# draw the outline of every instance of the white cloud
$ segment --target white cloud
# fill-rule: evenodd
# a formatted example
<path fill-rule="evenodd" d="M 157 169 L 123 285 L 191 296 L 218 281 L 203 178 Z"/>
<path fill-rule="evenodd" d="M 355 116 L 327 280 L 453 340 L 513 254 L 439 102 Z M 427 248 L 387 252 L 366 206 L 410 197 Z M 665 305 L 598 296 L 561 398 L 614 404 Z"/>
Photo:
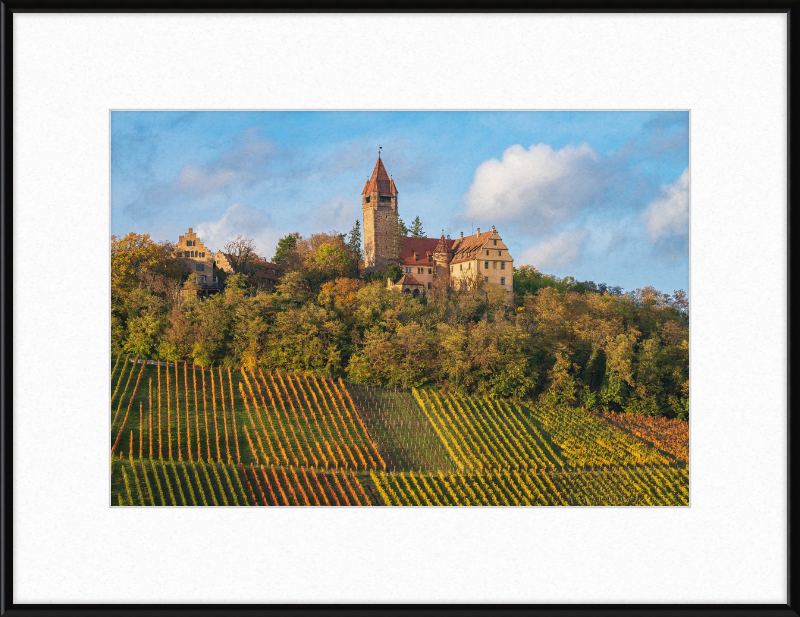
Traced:
<path fill-rule="evenodd" d="M 206 163 L 189 162 L 183 165 L 173 179 L 167 182 L 159 182 L 146 189 L 140 196 L 125 207 L 126 213 L 139 216 L 173 206 L 183 197 L 189 196 L 194 199 L 212 196 L 239 186 L 248 186 L 264 181 L 268 178 L 268 168 L 277 155 L 277 149 L 273 142 L 260 136 L 258 127 L 252 127 L 236 135 L 234 146 Z"/>
<path fill-rule="evenodd" d="M 642 214 L 642 218 L 645 224 L 650 237 L 654 242 L 662 238 L 687 234 L 689 227 L 689 201 L 690 179 L 689 169 L 687 167 L 679 178 L 673 183 L 661 186 L 661 196 L 649 204 Z"/>
<path fill-rule="evenodd" d="M 360 201 L 339 196 L 309 211 L 310 227 L 314 232 L 325 232 L 336 231 L 347 234 L 353 227 L 357 220 L 362 221 L 363 215 Z"/>
<path fill-rule="evenodd" d="M 223 153 L 205 165 L 190 163 L 183 166 L 173 184 L 173 191 L 178 192 L 204 193 L 217 191 L 235 183 L 250 183 L 263 179 L 266 167 L 277 152 L 271 141 L 258 136 L 259 127 L 252 127 L 237 135 L 235 147 Z"/>
<path fill-rule="evenodd" d="M 200 222 L 194 231 L 209 250 L 214 251 L 221 250 L 228 241 L 234 239 L 240 234 L 244 237 L 253 239 L 260 255 L 269 259 L 273 256 L 280 234 L 273 229 L 269 217 L 259 210 L 236 203 L 229 207 L 218 221 Z"/>
<path fill-rule="evenodd" d="M 540 271 L 547 271 L 553 269 L 563 269 L 572 266 L 579 259 L 582 247 L 588 235 L 587 231 L 564 231 L 557 235 L 523 251 L 521 255 L 515 262 L 520 265 L 532 265 Z"/>
<path fill-rule="evenodd" d="M 524 228 L 546 231 L 598 198 L 605 185 L 599 157 L 589 145 L 584 143 L 578 146 L 569 145 L 557 151 L 547 144 L 532 145 L 527 149 L 520 145 L 513 145 L 505 150 L 501 160 L 491 158 L 477 167 L 472 185 L 464 197 L 466 208 L 465 216 L 470 219 L 483 221 L 489 224 L 510 221 Z"/>
<path fill-rule="evenodd" d="M 174 187 L 177 192 L 185 192 L 202 193 L 219 190 L 234 182 L 239 178 L 239 174 L 232 170 L 210 170 L 197 165 L 187 164 L 179 171 Z"/>

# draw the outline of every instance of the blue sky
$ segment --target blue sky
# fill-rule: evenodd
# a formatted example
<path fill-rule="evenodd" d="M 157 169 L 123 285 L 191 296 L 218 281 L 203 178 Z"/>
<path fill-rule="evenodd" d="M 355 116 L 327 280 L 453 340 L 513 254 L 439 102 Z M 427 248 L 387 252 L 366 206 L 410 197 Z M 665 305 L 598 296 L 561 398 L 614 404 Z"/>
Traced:
<path fill-rule="evenodd" d="M 278 239 L 290 232 L 349 231 L 361 216 L 361 191 L 374 166 L 380 144 L 384 163 L 397 184 L 400 216 L 408 224 L 418 215 L 428 236 L 468 234 L 495 225 L 518 265 L 530 264 L 547 273 L 621 286 L 628 291 L 650 285 L 667 293 L 689 286 L 689 112 L 133 112 L 117 111 L 111 113 L 111 234 L 149 233 L 154 240 L 175 240 L 191 226 L 211 251 L 240 234 L 254 239 L 262 256 L 272 258 Z"/>

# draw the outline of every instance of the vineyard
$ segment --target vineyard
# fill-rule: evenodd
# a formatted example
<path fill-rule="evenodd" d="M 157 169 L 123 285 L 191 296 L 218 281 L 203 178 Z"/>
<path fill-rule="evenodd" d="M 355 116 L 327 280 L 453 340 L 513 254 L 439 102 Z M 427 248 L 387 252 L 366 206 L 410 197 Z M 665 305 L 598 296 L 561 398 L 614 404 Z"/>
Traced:
<path fill-rule="evenodd" d="M 528 404 L 481 397 L 460 397 L 431 390 L 389 390 L 360 386 L 317 376 L 216 367 L 203 368 L 185 363 L 147 363 L 131 358 L 116 358 L 111 364 L 111 495 L 113 505 L 165 506 L 390 505 L 689 505 L 688 424 L 684 421 L 584 411 L 578 408 Z"/>

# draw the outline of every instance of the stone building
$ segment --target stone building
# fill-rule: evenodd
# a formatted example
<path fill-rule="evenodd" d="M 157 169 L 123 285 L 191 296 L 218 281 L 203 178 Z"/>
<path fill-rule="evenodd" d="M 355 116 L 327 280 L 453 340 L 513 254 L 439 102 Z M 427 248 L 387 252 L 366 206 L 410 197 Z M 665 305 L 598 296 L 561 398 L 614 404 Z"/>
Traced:
<path fill-rule="evenodd" d="M 210 295 L 221 291 L 219 272 L 223 272 L 228 275 L 235 274 L 237 270 L 230 255 L 220 251 L 210 252 L 190 227 L 186 235 L 181 235 L 175 249 L 175 255 L 183 259 L 190 274 L 189 278 L 186 282 L 183 291 L 184 295 L 195 291 L 204 296 Z M 256 280 L 260 287 L 274 290 L 277 283 L 277 265 L 257 257 L 248 263 L 248 275 Z"/>
<path fill-rule="evenodd" d="M 197 237 L 192 228 L 189 228 L 188 232 L 184 235 L 179 236 L 179 240 L 175 249 L 177 257 L 183 258 L 190 272 L 190 277 L 189 281 L 198 286 L 211 285 L 217 283 L 217 275 L 214 256 Z"/>
<path fill-rule="evenodd" d="M 387 278 L 387 288 L 396 290 L 402 293 L 411 293 L 415 298 L 423 294 L 425 290 L 425 285 L 419 281 L 411 274 L 404 274 L 397 283 L 392 283 L 390 278 Z"/>
<path fill-rule="evenodd" d="M 384 271 L 390 264 L 397 263 L 403 272 L 403 278 L 395 284 L 387 281 L 388 287 L 416 295 L 432 288 L 434 282 L 443 281 L 452 286 L 468 287 L 478 281 L 496 285 L 507 291 L 513 291 L 512 257 L 494 225 L 489 232 L 482 232 L 479 227 L 476 234 L 452 239 L 443 235 L 439 238 L 400 237 L 398 233 L 398 191 L 379 156 L 371 177 L 367 182 L 362 193 L 365 272 Z"/>
<path fill-rule="evenodd" d="M 507 247 L 493 225 L 490 232 L 482 232 L 479 227 L 476 234 L 466 237 L 462 235 L 454 243 L 452 249 L 452 258 L 448 264 L 451 283 L 455 286 L 469 286 L 470 281 L 477 280 L 496 285 L 507 291 L 513 291 L 513 280 L 512 275 L 513 259 L 510 255 Z"/>
<path fill-rule="evenodd" d="M 369 273 L 378 270 L 384 271 L 396 258 L 399 246 L 397 189 L 393 181 L 389 176 L 379 155 L 379 157 L 371 176 L 367 181 L 362 192 L 363 227 L 364 239 L 365 273 Z"/>

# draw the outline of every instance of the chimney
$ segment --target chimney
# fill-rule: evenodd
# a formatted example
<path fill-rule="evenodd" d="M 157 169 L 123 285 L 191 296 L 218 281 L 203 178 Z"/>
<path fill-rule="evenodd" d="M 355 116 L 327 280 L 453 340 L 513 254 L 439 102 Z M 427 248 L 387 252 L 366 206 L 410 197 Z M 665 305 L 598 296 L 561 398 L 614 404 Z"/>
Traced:
<path fill-rule="evenodd" d="M 477 228 L 477 233 L 479 236 L 481 232 L 480 229 L 481 228 Z"/>
<path fill-rule="evenodd" d="M 460 234 L 460 236 L 463 240 L 464 233 L 463 235 L 463 230 Z"/>

